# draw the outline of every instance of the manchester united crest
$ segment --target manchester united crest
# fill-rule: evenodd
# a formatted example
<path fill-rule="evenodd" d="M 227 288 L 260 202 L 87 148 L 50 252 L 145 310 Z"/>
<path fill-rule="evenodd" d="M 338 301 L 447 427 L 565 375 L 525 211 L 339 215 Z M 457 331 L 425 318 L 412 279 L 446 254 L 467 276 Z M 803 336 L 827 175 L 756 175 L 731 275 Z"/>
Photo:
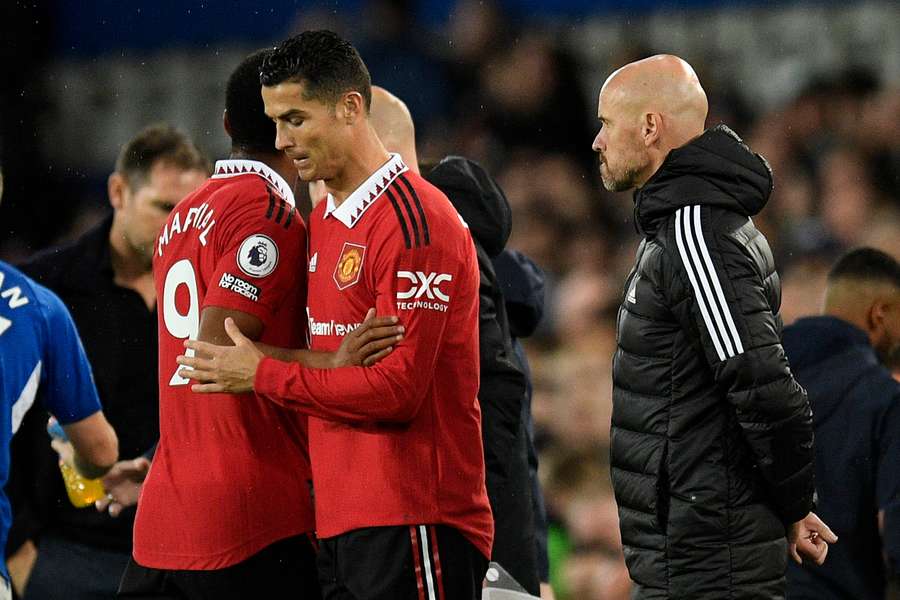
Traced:
<path fill-rule="evenodd" d="M 365 254 L 366 247 L 361 245 L 345 242 L 342 249 L 339 260 L 334 272 L 333 278 L 339 290 L 345 289 L 357 283 L 359 279 L 361 269 Z"/>

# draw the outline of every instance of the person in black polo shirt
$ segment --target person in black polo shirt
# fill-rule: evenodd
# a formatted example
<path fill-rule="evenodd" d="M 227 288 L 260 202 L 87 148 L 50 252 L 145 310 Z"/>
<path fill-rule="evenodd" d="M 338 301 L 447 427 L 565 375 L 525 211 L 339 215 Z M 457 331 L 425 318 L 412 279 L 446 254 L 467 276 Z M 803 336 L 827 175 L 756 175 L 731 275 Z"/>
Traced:
<path fill-rule="evenodd" d="M 790 564 L 787 574 L 787 596 L 793 600 L 816 599 L 883 600 L 889 587 L 897 598 L 900 569 L 900 385 L 884 365 L 894 364 L 900 356 L 900 265 L 893 257 L 872 248 L 857 248 L 836 262 L 829 275 L 823 315 L 803 318 L 784 330 L 784 348 L 797 381 L 807 389 L 813 413 L 818 514 L 828 522 L 842 541 L 829 552 L 827 567 Z"/>
<path fill-rule="evenodd" d="M 174 205 L 205 181 L 209 173 L 209 163 L 184 134 L 168 126 L 156 125 L 143 130 L 123 147 L 107 186 L 114 214 L 73 244 L 39 253 L 20 268 L 27 274 L 57 293 L 69 308 L 83 340 L 93 370 L 104 411 L 119 436 L 121 464 L 127 464 L 153 446 L 158 438 L 157 339 L 156 297 L 151 269 L 155 240 Z M 46 415 L 33 409 L 14 441 L 11 493 L 16 516 L 7 549 L 10 556 L 31 540 L 37 547 L 37 559 L 26 583 L 25 596 L 47 600 L 114 597 L 132 549 L 133 508 L 127 509 L 116 519 L 91 507 L 76 509 L 69 501 L 45 430 Z"/>

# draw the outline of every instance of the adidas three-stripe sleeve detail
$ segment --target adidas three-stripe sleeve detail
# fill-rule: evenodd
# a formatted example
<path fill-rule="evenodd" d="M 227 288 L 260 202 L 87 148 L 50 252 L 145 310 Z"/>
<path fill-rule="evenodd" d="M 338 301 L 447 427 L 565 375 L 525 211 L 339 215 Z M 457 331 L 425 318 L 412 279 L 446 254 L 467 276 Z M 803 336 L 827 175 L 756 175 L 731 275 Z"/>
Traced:
<path fill-rule="evenodd" d="M 715 348 L 719 360 L 723 361 L 743 353 L 744 349 L 720 281 L 711 258 L 702 229 L 699 205 L 682 207 L 676 213 L 675 236 L 680 258 L 685 269 L 705 325 Z"/>

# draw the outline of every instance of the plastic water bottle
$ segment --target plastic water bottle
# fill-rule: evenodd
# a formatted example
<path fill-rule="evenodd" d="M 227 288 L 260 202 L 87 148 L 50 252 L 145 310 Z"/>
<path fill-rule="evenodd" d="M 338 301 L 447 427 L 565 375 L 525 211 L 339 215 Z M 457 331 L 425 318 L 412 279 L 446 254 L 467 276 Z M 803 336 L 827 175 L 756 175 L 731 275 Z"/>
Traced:
<path fill-rule="evenodd" d="M 104 497 L 106 493 L 101 479 L 89 479 L 82 476 L 70 462 L 66 462 L 60 456 L 59 466 L 69 499 L 73 506 L 80 508 L 92 506 L 94 502 Z M 57 439 L 69 444 L 68 437 L 55 418 L 48 420 L 47 431 L 51 438 Z"/>

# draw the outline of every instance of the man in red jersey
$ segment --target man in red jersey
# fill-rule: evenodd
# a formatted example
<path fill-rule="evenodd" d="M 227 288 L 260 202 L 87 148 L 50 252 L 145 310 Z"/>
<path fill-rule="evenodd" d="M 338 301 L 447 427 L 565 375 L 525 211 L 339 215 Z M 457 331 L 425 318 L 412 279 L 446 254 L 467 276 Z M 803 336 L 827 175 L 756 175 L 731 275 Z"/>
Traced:
<path fill-rule="evenodd" d="M 288 159 L 273 147 L 274 128 L 263 112 L 258 73 L 266 51 L 249 56 L 229 78 L 226 95 L 225 128 L 232 140 L 232 158 L 217 162 L 212 178 L 175 208 L 160 235 L 154 257 L 154 274 L 160 305 L 159 315 L 160 441 L 139 502 L 134 532 L 134 552 L 120 586 L 120 598 L 274 598 L 289 590 L 293 597 L 319 599 L 312 535 L 314 529 L 305 417 L 252 395 L 221 394 L 214 397 L 193 395 L 175 360 L 186 338 L 225 342 L 224 319 L 234 319 L 249 337 L 270 345 L 300 347 L 305 343 L 306 227 L 295 210 L 292 188 L 297 175 Z M 371 318 L 334 354 L 315 354 L 305 350 L 279 356 L 321 368 L 358 362 L 360 333 L 379 321 Z M 397 340 L 390 329 L 385 347 Z"/>
<path fill-rule="evenodd" d="M 405 326 L 405 337 L 384 360 L 370 368 L 316 370 L 264 357 L 230 321 L 225 327 L 236 344 L 234 348 L 191 342 L 185 345 L 209 357 L 180 357 L 179 362 L 196 370 L 181 372 L 200 382 L 195 390 L 213 392 L 254 390 L 274 402 L 308 414 L 319 548 L 319 573 L 325 599 L 368 600 L 458 600 L 479 598 L 493 538 L 493 522 L 486 492 L 477 395 L 479 370 L 478 331 L 478 270 L 474 246 L 467 228 L 444 195 L 409 169 L 399 155 L 388 154 L 369 123 L 371 87 L 368 71 L 353 46 L 328 31 L 305 32 L 281 44 L 265 61 L 261 76 L 266 113 L 276 121 L 276 145 L 290 156 L 304 181 L 324 180 L 329 194 L 310 214 L 309 325 L 313 350 L 336 349 L 340 333 L 360 323 L 371 305 L 382 314 L 396 313 Z"/>

